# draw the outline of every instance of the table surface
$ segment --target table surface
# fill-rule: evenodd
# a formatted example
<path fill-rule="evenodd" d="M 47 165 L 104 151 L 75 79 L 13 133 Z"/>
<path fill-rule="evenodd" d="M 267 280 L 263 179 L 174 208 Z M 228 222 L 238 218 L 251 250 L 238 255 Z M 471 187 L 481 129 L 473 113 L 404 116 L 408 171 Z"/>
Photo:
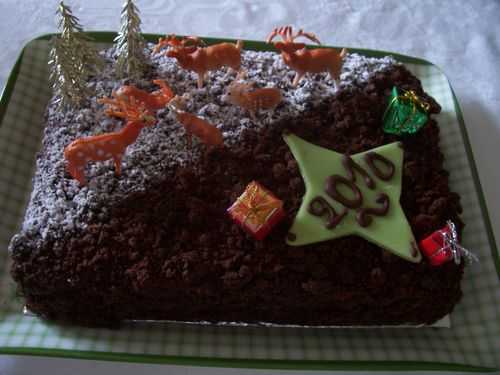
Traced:
<path fill-rule="evenodd" d="M 500 169 L 496 166 L 500 136 L 500 76 L 497 71 L 500 63 L 500 2 L 481 0 L 466 3 L 460 0 L 438 1 L 359 0 L 355 1 L 341 0 L 335 2 L 324 0 L 302 1 L 268 0 L 242 1 L 218 0 L 207 1 L 151 0 L 137 0 L 137 5 L 141 11 L 143 32 L 190 34 L 263 40 L 273 27 L 289 24 L 315 32 L 324 44 L 386 50 L 424 58 L 440 66 L 450 80 L 461 105 L 496 237 L 497 245 L 500 249 L 500 233 L 495 229 L 500 227 Z M 25 43 L 39 34 L 57 31 L 55 14 L 58 0 L 34 1 L 1 0 L 0 8 L 0 87 L 4 87 L 6 80 L 18 54 Z M 29 374 L 50 372 L 83 374 L 91 371 L 96 374 L 154 374 L 263 374 L 269 371 L 194 368 L 190 367 L 112 363 L 107 362 L 11 356 L 0 356 L 0 374 Z M 118 30 L 121 0 L 66 0 L 86 30 Z M 285 371 L 271 372 L 281 374 L 290 373 Z"/>

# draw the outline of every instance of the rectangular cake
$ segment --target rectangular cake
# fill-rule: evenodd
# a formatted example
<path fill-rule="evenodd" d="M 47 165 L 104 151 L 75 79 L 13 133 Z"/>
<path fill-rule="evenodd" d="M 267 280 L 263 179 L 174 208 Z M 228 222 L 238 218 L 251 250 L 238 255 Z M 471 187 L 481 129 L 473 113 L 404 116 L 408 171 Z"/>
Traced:
<path fill-rule="evenodd" d="M 96 326 L 115 326 L 125 320 L 163 320 L 324 325 L 371 325 L 430 324 L 450 313 L 460 298 L 463 263 L 450 261 L 435 265 L 416 245 L 452 221 L 461 230 L 460 197 L 450 190 L 439 144 L 439 127 L 431 115 L 440 112 L 440 106 L 424 92 L 418 79 L 391 57 L 376 59 L 348 53 L 344 58 L 338 84 L 326 72 L 305 77 L 296 88 L 291 85 L 294 73 L 277 53 L 242 50 L 242 67 L 256 87 L 273 87 L 281 90 L 282 100 L 274 110 L 256 112 L 255 117 L 225 99 L 234 76 L 220 70 L 209 72 L 202 88 L 197 87 L 196 74 L 181 68 L 175 59 L 153 52 L 149 45 L 150 67 L 142 78 L 129 81 L 115 78 L 115 49 L 104 50 L 105 66 L 87 83 L 94 92 L 78 109 L 60 110 L 54 98 L 47 107 L 43 144 L 37 159 L 33 190 L 20 232 L 12 240 L 10 247 L 13 263 L 11 272 L 29 310 L 49 320 Z M 388 242 L 398 243 L 399 227 L 386 224 L 374 214 L 369 217 L 377 233 L 368 239 L 358 227 L 339 236 L 294 246 L 302 234 L 290 230 L 299 225 L 301 206 L 306 196 L 306 164 L 300 166 L 289 136 L 354 161 L 356 155 L 395 143 L 403 158 L 399 167 L 400 191 L 391 202 L 389 215 L 399 207 L 414 237 L 413 248 L 388 250 Z M 68 173 L 64 150 L 74 139 L 120 130 L 125 121 L 105 115 L 105 106 L 96 99 L 110 96 L 124 84 L 132 84 L 148 92 L 158 89 L 151 81 L 158 78 L 166 81 L 176 95 L 187 94 L 185 110 L 209 121 L 221 131 L 224 147 L 210 147 L 195 138 L 189 146 L 183 127 L 168 107 L 156 112 L 156 125 L 145 127 L 123 156 L 120 176 L 116 176 L 113 161 L 89 162 L 85 170 L 87 183 L 83 186 Z M 254 180 L 283 203 L 283 216 L 262 240 L 243 228 L 246 220 L 236 221 L 227 212 Z M 423 127 L 411 134 L 399 135 L 384 131 L 383 121 L 393 88 L 413 93 L 426 103 L 428 116 Z M 352 167 L 359 186 L 364 182 L 358 167 Z M 409 250 L 418 262 L 397 254 Z M 316 226 L 323 225 L 321 217 L 309 218 Z M 312 166 L 323 170 L 332 166 L 326 162 Z M 355 208 L 356 195 L 345 203 Z M 374 179 L 380 187 L 384 178 Z"/>

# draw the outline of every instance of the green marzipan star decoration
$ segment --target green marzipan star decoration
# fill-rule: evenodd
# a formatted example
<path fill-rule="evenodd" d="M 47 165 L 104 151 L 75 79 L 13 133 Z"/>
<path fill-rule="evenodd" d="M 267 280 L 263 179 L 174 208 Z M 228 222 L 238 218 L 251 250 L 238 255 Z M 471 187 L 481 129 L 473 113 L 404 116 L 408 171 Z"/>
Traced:
<path fill-rule="evenodd" d="M 292 246 L 299 246 L 333 239 L 349 235 L 357 235 L 381 247 L 398 256 L 415 263 L 420 262 L 421 258 L 410 226 L 400 204 L 403 152 L 401 144 L 397 142 L 382 146 L 365 152 L 352 155 L 351 158 L 371 176 L 376 185 L 374 189 L 368 188 L 359 172 L 355 172 L 356 184 L 363 196 L 363 207 L 378 207 L 376 200 L 379 193 L 385 193 L 389 198 L 389 209 L 385 216 L 372 216 L 372 223 L 364 228 L 356 220 L 356 209 L 348 209 L 345 217 L 332 230 L 326 227 L 324 217 L 314 216 L 309 211 L 311 201 L 316 197 L 320 197 L 327 201 L 339 214 L 345 209 L 343 205 L 332 198 L 324 191 L 327 177 L 334 175 L 348 177 L 348 173 L 342 163 L 342 154 L 312 144 L 292 134 L 286 134 L 284 139 L 298 163 L 306 187 L 306 191 L 300 208 L 290 230 L 287 243 Z M 391 161 L 395 167 L 393 176 L 390 180 L 384 181 L 371 172 L 363 157 L 369 152 L 375 152 Z M 340 190 L 348 197 L 353 197 L 352 192 L 346 188 Z"/>

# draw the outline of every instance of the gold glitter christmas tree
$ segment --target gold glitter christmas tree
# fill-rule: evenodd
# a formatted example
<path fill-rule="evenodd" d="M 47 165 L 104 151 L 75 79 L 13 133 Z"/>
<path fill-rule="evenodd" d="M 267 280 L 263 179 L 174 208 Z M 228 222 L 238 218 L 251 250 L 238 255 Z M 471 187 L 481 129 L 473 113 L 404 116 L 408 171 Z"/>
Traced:
<path fill-rule="evenodd" d="M 142 76 L 147 67 L 146 59 L 144 53 L 145 41 L 141 34 L 139 11 L 132 0 L 126 0 L 123 6 L 121 14 L 121 24 L 120 31 L 115 40 L 117 53 L 116 70 L 118 76 L 122 78 L 125 77 L 138 78 Z"/>
<path fill-rule="evenodd" d="M 88 96 L 92 93 L 87 84 L 88 77 L 101 67 L 103 63 L 97 52 L 92 46 L 87 36 L 83 33 L 83 29 L 79 22 L 78 18 L 73 15 L 71 9 L 61 1 L 56 14 L 60 17 L 58 26 L 61 32 L 60 35 L 53 37 L 51 41 L 52 47 L 50 52 L 49 63 L 51 69 L 50 74 L 50 79 L 60 110 L 69 106 L 74 107 L 80 106 Z"/>

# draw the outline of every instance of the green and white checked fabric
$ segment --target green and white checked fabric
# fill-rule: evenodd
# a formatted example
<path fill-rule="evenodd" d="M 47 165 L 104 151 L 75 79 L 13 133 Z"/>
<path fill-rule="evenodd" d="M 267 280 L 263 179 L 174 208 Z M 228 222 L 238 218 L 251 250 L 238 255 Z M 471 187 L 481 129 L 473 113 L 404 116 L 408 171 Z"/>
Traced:
<path fill-rule="evenodd" d="M 62 349 L 74 356 L 83 351 L 125 354 L 119 358 L 132 354 L 195 357 L 255 359 L 354 361 L 408 361 L 464 364 L 476 366 L 500 367 L 500 303 L 500 288 L 473 179 L 454 107 L 453 97 L 446 78 L 435 66 L 406 64 L 421 80 L 425 89 L 442 105 L 443 111 L 437 118 L 440 124 L 442 149 L 446 157 L 446 167 L 450 172 L 452 189 L 461 195 L 464 210 L 463 219 L 467 225 L 463 237 L 463 244 L 480 258 L 480 263 L 467 267 L 463 284 L 464 297 L 451 316 L 452 325 L 451 329 L 421 328 L 359 329 L 310 329 L 288 328 L 193 326 L 177 324 L 144 323 L 132 324 L 119 330 L 91 329 L 50 325 L 36 318 L 22 315 L 22 300 L 16 298 L 14 285 L 8 273 L 7 244 L 20 223 L 30 192 L 34 161 L 43 133 L 43 113 L 51 92 L 47 83 L 47 64 L 48 42 L 36 39 L 26 47 L 20 69 L 0 131 L 0 247 L 1 284 L 0 293 L 0 351 L 11 352 L 40 348 L 60 354 Z"/>

